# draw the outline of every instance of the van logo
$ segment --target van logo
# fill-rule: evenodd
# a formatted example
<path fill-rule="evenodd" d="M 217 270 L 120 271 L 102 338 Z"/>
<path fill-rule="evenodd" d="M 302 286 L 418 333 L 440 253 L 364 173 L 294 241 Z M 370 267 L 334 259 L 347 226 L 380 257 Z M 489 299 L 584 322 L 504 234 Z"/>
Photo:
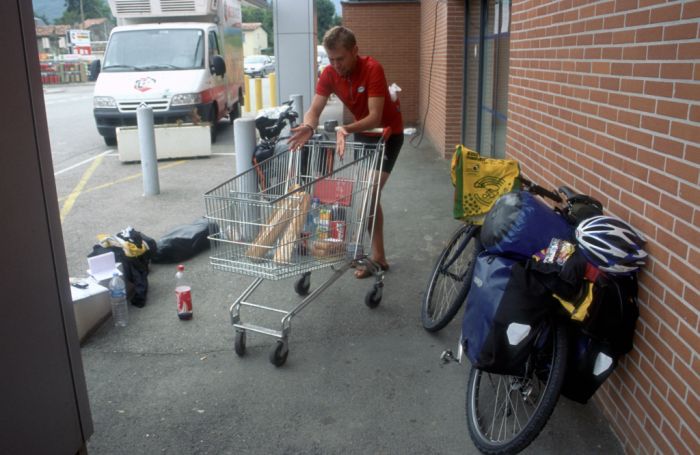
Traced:
<path fill-rule="evenodd" d="M 141 92 L 145 92 L 151 89 L 152 89 L 156 82 L 156 80 L 150 77 L 145 77 L 135 81 L 134 88 L 139 91 Z"/>

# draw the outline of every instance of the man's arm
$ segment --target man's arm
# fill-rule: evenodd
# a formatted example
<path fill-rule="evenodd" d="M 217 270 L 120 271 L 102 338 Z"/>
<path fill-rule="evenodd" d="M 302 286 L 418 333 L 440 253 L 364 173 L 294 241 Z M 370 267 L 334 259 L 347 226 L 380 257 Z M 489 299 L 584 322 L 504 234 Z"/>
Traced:
<path fill-rule="evenodd" d="M 321 114 L 327 103 L 328 98 L 317 94 L 315 94 L 310 107 L 304 116 L 303 123 L 296 127 L 291 129 L 290 131 L 292 135 L 288 141 L 291 150 L 297 150 L 303 146 L 313 135 L 318 125 Z"/>

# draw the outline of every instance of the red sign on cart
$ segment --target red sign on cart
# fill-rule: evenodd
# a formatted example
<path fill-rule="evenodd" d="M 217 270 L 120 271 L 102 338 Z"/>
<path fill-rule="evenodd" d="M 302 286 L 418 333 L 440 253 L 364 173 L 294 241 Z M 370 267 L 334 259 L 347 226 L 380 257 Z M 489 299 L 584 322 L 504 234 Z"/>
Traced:
<path fill-rule="evenodd" d="M 336 204 L 343 206 L 350 206 L 352 198 L 353 188 L 353 181 L 348 179 L 337 179 L 325 178 L 315 183 L 314 197 L 318 198 L 321 204 Z"/>

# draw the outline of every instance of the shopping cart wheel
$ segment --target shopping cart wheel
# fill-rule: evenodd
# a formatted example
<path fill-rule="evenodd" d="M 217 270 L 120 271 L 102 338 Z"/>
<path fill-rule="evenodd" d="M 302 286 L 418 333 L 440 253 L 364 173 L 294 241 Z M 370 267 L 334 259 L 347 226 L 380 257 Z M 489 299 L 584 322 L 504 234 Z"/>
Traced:
<path fill-rule="evenodd" d="M 238 356 L 244 356 L 246 349 L 246 331 L 236 331 L 235 336 L 235 340 L 234 347 L 235 351 Z"/>
<path fill-rule="evenodd" d="M 374 287 L 366 294 L 365 299 L 365 304 L 370 308 L 376 308 L 380 304 L 382 297 L 382 287 L 378 285 L 374 285 Z"/>
<path fill-rule="evenodd" d="M 295 282 L 294 289 L 297 294 L 301 296 L 305 296 L 308 295 L 310 287 L 310 273 L 305 273 Z"/>
<path fill-rule="evenodd" d="M 278 340 L 275 347 L 271 352 L 269 358 L 270 361 L 274 366 L 279 367 L 283 365 L 286 361 L 288 356 L 289 351 L 286 343 L 282 340 Z"/>

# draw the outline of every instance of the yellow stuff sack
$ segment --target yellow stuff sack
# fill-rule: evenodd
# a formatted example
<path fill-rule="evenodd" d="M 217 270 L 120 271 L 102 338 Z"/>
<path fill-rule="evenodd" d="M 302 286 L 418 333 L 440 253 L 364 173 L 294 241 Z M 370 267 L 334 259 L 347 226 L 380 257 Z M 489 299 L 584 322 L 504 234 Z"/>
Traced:
<path fill-rule="evenodd" d="M 520 185 L 519 178 L 520 173 L 518 164 L 516 160 L 484 158 L 477 153 L 462 145 L 458 145 L 452 158 L 451 167 L 451 175 L 452 183 L 455 188 L 453 217 L 474 224 L 482 224 L 485 216 L 498 198 L 507 193 L 518 189 Z"/>

